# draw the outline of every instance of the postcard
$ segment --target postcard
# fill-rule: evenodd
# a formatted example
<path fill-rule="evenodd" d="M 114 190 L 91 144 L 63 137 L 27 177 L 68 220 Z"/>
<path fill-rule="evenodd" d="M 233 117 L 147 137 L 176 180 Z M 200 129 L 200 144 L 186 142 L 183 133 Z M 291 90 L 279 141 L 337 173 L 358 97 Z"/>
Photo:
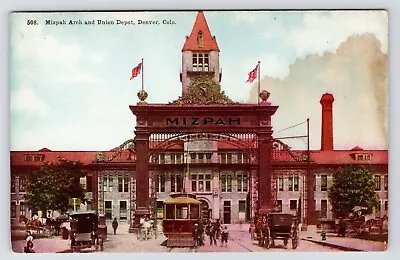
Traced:
<path fill-rule="evenodd" d="M 29 253 L 178 252 L 296 252 L 385 251 L 388 246 L 388 13 L 384 10 L 306 10 L 200 11 L 14 12 L 9 15 L 10 47 L 10 211 L 12 252 Z"/>

